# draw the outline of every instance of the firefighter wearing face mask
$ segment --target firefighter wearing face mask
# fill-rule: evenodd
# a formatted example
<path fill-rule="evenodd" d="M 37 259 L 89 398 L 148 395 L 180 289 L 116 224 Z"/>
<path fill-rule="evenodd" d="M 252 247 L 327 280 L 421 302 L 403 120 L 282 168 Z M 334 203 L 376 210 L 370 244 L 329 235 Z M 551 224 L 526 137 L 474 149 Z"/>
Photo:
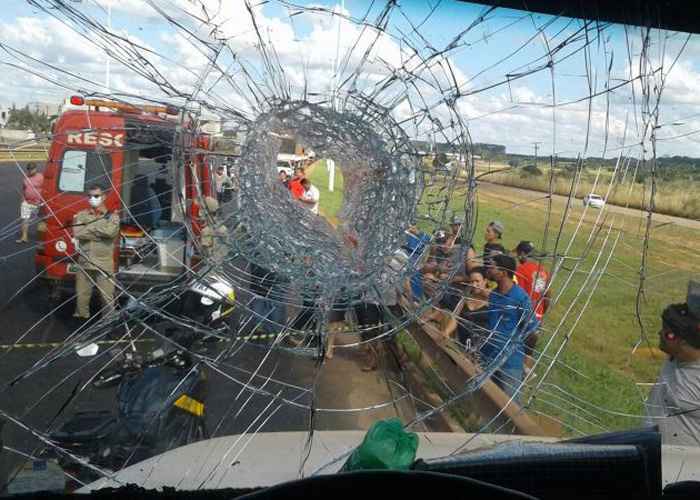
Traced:
<path fill-rule="evenodd" d="M 78 254 L 77 261 L 80 270 L 76 274 L 76 287 L 77 303 L 74 317 L 83 320 L 90 318 L 90 301 L 95 284 L 101 296 L 103 308 L 103 315 L 113 310 L 114 288 L 114 249 L 120 226 L 119 216 L 117 212 L 110 213 L 106 207 L 104 194 L 99 186 L 94 186 L 89 189 L 89 198 L 90 208 L 80 211 L 75 215 L 72 226 Z"/>

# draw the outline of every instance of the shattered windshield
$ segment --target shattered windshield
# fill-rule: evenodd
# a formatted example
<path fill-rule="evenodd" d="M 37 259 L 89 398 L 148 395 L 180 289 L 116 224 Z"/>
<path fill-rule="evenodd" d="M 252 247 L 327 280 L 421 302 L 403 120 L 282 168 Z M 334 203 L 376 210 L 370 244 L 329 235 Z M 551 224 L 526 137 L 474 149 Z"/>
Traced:
<path fill-rule="evenodd" d="M 2 333 L 0 343 L 1 492 L 78 491 L 129 484 L 186 489 L 253 488 L 344 470 L 371 468 L 358 445 L 385 439 L 397 444 L 384 468 L 404 470 L 419 462 L 500 444 L 486 460 L 519 448 L 512 440 L 554 441 L 657 424 L 664 444 L 700 446 L 700 296 L 698 172 L 697 40 L 686 33 L 461 2 L 144 0 L 9 0 L 0 14 L 0 175 L 3 181 L 0 251 Z"/>

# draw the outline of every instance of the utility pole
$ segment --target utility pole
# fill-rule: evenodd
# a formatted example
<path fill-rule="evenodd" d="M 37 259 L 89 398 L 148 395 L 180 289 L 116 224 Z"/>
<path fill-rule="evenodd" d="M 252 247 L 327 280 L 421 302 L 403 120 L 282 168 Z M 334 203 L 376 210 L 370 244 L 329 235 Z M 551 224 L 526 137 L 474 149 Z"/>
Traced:
<path fill-rule="evenodd" d="M 538 149 L 540 144 L 542 144 L 542 142 L 533 142 L 534 150 L 534 165 L 537 169 L 537 167 Z"/>

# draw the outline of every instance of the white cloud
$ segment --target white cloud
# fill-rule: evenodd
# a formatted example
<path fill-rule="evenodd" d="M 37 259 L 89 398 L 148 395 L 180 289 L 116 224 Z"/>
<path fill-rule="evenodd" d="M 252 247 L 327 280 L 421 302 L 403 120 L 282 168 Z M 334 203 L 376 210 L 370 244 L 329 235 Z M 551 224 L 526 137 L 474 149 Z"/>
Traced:
<path fill-rule="evenodd" d="M 393 36 L 392 28 L 382 32 L 327 12 L 306 12 L 290 17 L 275 17 L 264 3 L 251 3 L 255 25 L 244 1 L 197 0 L 152 0 L 207 44 L 170 24 L 143 0 L 112 0 L 115 30 L 165 56 L 160 58 L 140 49 L 136 54 L 149 60 L 180 93 L 192 93 L 218 40 L 225 40 L 226 46 L 216 63 L 229 73 L 224 80 L 213 70 L 205 80 L 200 98 L 250 112 L 251 117 L 257 110 L 249 85 L 268 95 L 280 91 L 275 85 L 290 85 L 293 97 L 300 97 L 303 90 L 323 94 L 357 72 L 359 91 L 373 89 L 393 73 L 413 77 L 412 86 L 399 79 L 374 96 L 380 104 L 398 104 L 392 115 L 400 121 L 425 108 L 446 127 L 454 117 L 445 102 L 450 99 L 455 80 L 462 92 L 501 81 L 510 70 L 529 64 L 527 59 L 510 58 L 486 74 L 480 74 L 492 61 L 484 57 L 473 60 L 451 54 L 431 58 L 432 50 L 422 47 L 421 59 Z M 544 142 L 550 150 L 556 127 L 556 151 L 581 152 L 589 129 L 589 154 L 599 154 L 607 131 L 609 148 L 619 146 L 624 135 L 627 145 L 639 139 L 634 124 L 630 85 L 611 93 L 609 111 L 606 95 L 593 99 L 590 112 L 586 101 L 557 108 L 553 122 L 549 73 L 545 72 L 457 99 L 455 110 L 467 124 L 473 141 L 508 144 L 510 151 L 528 152 L 532 141 Z M 0 22 L 0 41 L 21 49 L 23 53 L 100 83 L 103 79 L 105 55 L 102 50 L 61 22 L 46 16 L 24 16 Z M 685 124 L 660 129 L 659 136 L 675 134 L 700 127 L 700 123 L 689 116 L 700 112 L 700 74 L 690 59 L 681 59 L 667 79 L 661 111 L 662 122 L 669 123 L 683 119 Z M 12 71 L 0 84 L 3 96 L 19 102 L 64 95 L 68 92 L 49 85 L 36 75 Z M 112 63 L 112 87 L 117 91 L 158 98 L 163 97 L 159 89 L 129 68 Z M 588 91 L 579 75 L 568 75 L 559 67 L 555 76 L 558 103 L 586 96 Z M 26 62 L 29 68 L 78 89 L 86 85 L 39 64 Z M 693 141 L 676 141 L 660 145 L 663 151 L 700 155 L 700 147 Z M 263 61 L 261 46 L 274 63 L 283 69 L 287 82 L 273 81 Z M 613 78 L 627 78 L 630 72 L 625 59 L 618 58 Z M 424 26 L 423 34 L 438 40 L 442 37 L 439 26 Z M 605 57 L 596 63 L 596 86 L 601 90 Z M 412 130 L 408 133 L 426 133 L 436 126 L 427 122 Z M 150 22 L 148 33 L 140 31 L 130 18 Z M 91 14 L 102 20 L 105 14 L 92 8 Z M 342 74 L 333 75 L 337 56 Z M 697 43 L 691 43 L 687 53 L 697 50 Z M 500 42 L 494 34 L 490 46 Z M 0 61 L 11 61 L 6 55 L 0 55 Z M 576 62 L 571 60 L 572 73 L 576 71 Z M 511 40 L 505 32 L 501 40 Z"/>

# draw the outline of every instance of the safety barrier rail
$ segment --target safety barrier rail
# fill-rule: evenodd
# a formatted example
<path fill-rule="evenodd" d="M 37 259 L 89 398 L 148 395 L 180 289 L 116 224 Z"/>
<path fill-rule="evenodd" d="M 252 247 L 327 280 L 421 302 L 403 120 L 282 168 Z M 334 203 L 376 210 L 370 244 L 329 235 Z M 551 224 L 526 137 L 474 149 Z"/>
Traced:
<path fill-rule="evenodd" d="M 431 371 L 439 376 L 449 393 L 458 394 L 463 391 L 467 382 L 483 372 L 481 368 L 463 352 L 457 349 L 443 334 L 437 327 L 427 323 L 417 322 L 409 330 L 412 338 L 419 347 L 421 360 L 419 364 L 422 372 Z M 488 421 L 500 412 L 499 424 L 506 419 L 512 424 L 516 433 L 535 436 L 556 436 L 558 429 L 545 429 L 515 401 L 511 401 L 509 396 L 492 380 L 487 379 L 475 393 L 456 403 L 458 407 L 472 415 L 476 414 L 481 422 Z"/>

